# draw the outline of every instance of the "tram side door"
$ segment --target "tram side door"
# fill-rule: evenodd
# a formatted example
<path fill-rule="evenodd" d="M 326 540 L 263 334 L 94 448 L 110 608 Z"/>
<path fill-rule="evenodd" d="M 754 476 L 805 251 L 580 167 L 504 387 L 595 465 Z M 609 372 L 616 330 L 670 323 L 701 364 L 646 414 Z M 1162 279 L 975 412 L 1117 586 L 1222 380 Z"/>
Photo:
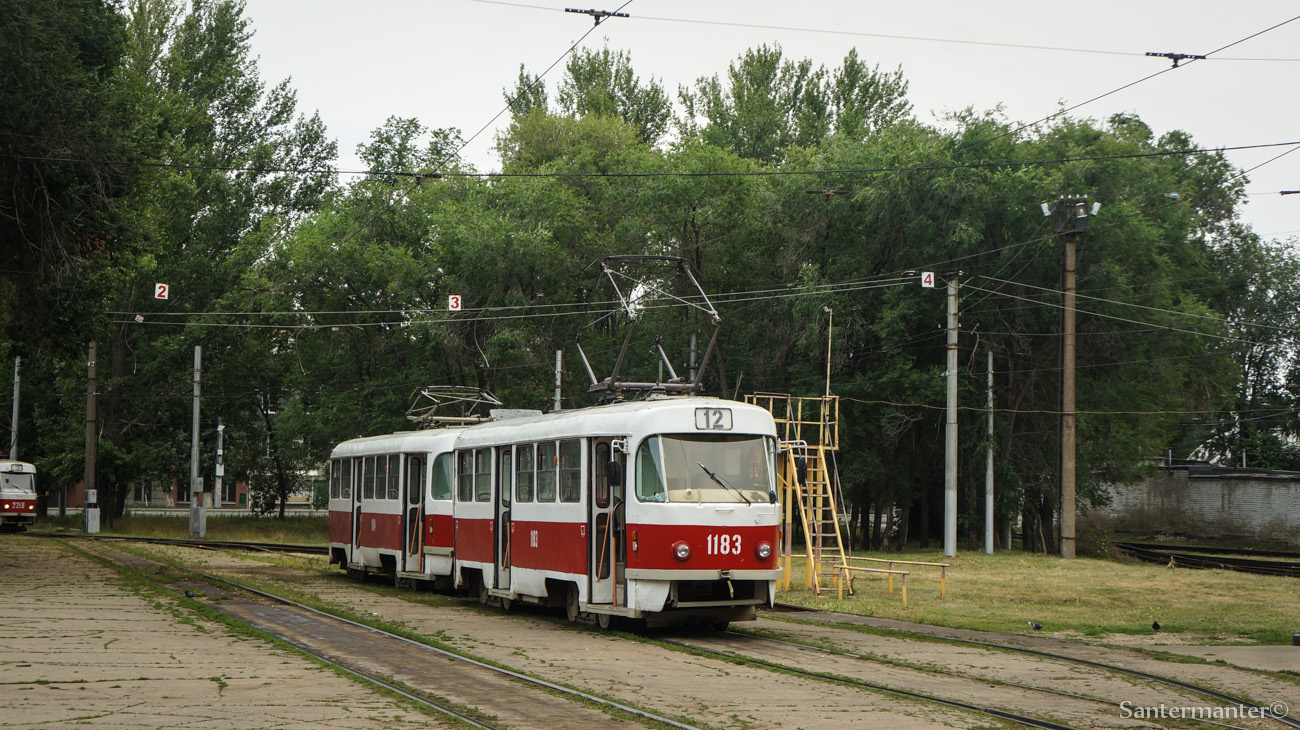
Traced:
<path fill-rule="evenodd" d="M 362 485 L 364 456 L 347 460 L 351 463 L 352 479 L 352 552 L 351 561 L 356 562 L 362 562 L 357 554 L 360 546 L 360 535 L 362 515 Z"/>
<path fill-rule="evenodd" d="M 625 570 L 626 564 L 625 541 L 624 478 L 610 482 L 610 461 L 619 461 L 619 476 L 625 471 L 625 457 L 614 449 L 612 438 L 593 439 L 590 463 L 590 520 L 589 525 L 590 543 L 590 603 L 599 604 L 625 605 Z"/>
<path fill-rule="evenodd" d="M 423 522 L 422 508 L 426 474 L 423 458 L 416 455 L 411 455 L 406 458 L 403 494 L 403 509 L 402 528 L 404 549 L 401 571 L 406 572 L 422 572 Z"/>
<path fill-rule="evenodd" d="M 510 590 L 511 544 L 511 485 L 514 472 L 511 446 L 502 446 L 497 449 L 497 466 L 495 476 L 495 573 L 493 586 L 498 589 Z"/>

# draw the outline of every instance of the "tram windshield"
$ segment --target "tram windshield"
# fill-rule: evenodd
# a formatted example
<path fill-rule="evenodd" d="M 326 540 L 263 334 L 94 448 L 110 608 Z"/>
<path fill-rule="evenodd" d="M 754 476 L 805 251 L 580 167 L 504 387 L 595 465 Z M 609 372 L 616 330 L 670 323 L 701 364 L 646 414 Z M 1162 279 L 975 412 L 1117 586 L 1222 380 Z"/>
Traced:
<path fill-rule="evenodd" d="M 766 504 L 775 500 L 775 441 L 771 438 L 757 435 L 666 434 L 647 438 L 636 451 L 636 496 L 641 502 Z"/>
<path fill-rule="evenodd" d="M 34 493 L 34 475 L 29 473 L 0 472 L 0 488 L 7 492 L 12 491 Z"/>

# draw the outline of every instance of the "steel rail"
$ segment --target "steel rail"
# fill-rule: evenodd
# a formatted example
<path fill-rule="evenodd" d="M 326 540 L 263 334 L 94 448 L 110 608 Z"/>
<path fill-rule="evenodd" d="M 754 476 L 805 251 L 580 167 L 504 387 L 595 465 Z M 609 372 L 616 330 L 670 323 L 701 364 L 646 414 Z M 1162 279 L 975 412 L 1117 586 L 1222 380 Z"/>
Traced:
<path fill-rule="evenodd" d="M 1232 705 L 1242 706 L 1263 712 L 1269 709 L 1253 702 L 1212 689 L 1164 676 L 1111 664 L 1012 645 L 907 631 L 878 626 L 872 627 L 900 634 L 917 634 L 928 638 L 1008 651 L 1058 660 L 1125 674 L 1146 679 L 1217 699 Z M 1284 725 L 1300 730 L 1300 721 L 1286 716 L 1280 717 L 1268 712 L 1267 716 Z M 834 614 L 839 612 L 826 611 L 788 604 L 777 604 L 781 608 L 795 612 L 806 611 Z"/>

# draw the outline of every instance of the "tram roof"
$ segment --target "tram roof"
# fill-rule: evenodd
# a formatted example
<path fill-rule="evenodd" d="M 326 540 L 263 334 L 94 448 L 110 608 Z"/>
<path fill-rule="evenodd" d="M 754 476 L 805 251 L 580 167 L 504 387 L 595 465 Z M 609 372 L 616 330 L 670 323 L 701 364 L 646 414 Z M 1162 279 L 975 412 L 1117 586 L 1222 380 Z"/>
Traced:
<path fill-rule="evenodd" d="M 36 468 L 33 464 L 14 460 L 0 460 L 0 472 L 15 473 L 23 473 L 36 474 Z"/>
<path fill-rule="evenodd" d="M 621 402 L 565 411 L 486 422 L 463 430 L 457 445 L 478 445 L 514 440 L 513 434 L 503 438 L 502 429 L 515 430 L 525 428 L 534 432 L 525 438 L 545 437 L 551 433 L 567 436 L 614 434 L 626 431 L 626 421 L 631 418 L 652 417 L 651 414 L 676 414 L 689 413 L 692 424 L 696 408 L 726 408 L 737 412 L 752 413 L 766 418 L 766 423 L 773 424 L 769 412 L 758 406 L 716 397 L 698 396 L 669 396 L 636 401 Z M 739 433 L 752 432 L 752 429 L 737 428 Z M 691 430 L 688 428 L 669 428 L 665 430 Z"/>
<path fill-rule="evenodd" d="M 410 452 L 435 449 L 450 450 L 456 438 L 464 428 L 446 428 L 392 433 L 354 439 L 338 444 L 331 453 L 331 459 L 362 454 Z"/>

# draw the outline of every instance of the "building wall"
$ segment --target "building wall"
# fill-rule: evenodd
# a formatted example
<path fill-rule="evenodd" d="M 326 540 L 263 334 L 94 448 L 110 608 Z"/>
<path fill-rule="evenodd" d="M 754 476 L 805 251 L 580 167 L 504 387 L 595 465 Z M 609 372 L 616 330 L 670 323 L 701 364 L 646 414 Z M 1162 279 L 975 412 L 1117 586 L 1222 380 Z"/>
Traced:
<path fill-rule="evenodd" d="M 1082 517 L 1081 524 L 1088 527 L 1152 534 L 1161 532 L 1201 538 L 1239 538 L 1300 544 L 1300 474 L 1207 467 L 1160 466 L 1156 475 L 1130 485 L 1110 486 L 1111 503 Z"/>

